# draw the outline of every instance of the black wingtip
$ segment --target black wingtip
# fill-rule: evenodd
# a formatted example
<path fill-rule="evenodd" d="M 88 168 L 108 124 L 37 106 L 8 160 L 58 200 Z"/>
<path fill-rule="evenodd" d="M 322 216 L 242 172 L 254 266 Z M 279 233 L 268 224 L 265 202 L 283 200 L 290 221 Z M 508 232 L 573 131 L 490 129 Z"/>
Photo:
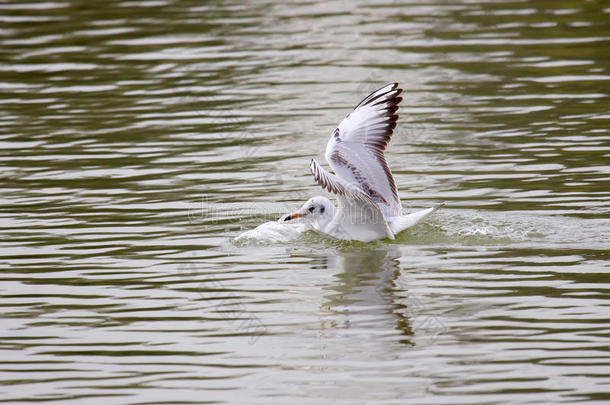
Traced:
<path fill-rule="evenodd" d="M 387 104 L 396 105 L 402 101 L 402 97 L 399 97 L 403 90 L 400 88 L 398 88 L 398 82 L 387 84 L 379 88 L 372 92 L 366 97 L 356 106 L 354 110 L 358 109 L 360 106 L 369 105 Z M 389 93 L 393 93 L 390 97 Z"/>

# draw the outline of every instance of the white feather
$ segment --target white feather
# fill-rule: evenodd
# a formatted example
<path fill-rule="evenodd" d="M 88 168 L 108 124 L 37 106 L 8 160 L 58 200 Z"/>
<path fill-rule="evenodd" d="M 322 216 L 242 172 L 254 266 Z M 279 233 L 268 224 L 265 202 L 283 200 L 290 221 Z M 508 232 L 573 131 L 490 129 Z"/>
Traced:
<path fill-rule="evenodd" d="M 384 87 L 372 93 L 359 104 L 339 125 L 331 137 L 327 145 L 325 157 L 330 166 L 337 175 L 350 183 L 355 183 L 377 203 L 386 217 L 401 215 L 401 207 L 394 179 L 385 159 L 384 152 L 396 125 L 398 104 L 402 99 L 399 95 L 401 91 L 395 83 Z"/>

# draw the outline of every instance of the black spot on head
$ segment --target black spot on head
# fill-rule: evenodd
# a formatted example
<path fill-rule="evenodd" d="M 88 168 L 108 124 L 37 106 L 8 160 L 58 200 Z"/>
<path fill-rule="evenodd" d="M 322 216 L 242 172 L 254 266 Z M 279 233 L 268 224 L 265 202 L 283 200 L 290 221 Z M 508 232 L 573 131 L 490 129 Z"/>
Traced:
<path fill-rule="evenodd" d="M 309 212 L 313 212 L 314 211 L 314 207 L 313 206 L 308 209 Z"/>

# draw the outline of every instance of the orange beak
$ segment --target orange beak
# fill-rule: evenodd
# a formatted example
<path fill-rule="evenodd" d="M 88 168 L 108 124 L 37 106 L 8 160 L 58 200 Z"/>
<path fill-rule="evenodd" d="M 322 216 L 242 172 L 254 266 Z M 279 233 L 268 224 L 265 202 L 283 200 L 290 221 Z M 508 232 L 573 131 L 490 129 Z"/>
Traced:
<path fill-rule="evenodd" d="M 305 214 L 295 213 L 293 214 L 291 214 L 286 217 L 285 217 L 284 221 L 291 220 L 297 218 L 303 217 L 304 215 Z"/>

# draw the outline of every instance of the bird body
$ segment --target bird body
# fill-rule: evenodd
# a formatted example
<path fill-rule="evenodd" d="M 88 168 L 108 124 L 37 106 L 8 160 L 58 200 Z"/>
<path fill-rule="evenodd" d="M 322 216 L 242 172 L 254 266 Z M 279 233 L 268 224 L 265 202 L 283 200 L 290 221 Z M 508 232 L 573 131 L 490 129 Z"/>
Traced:
<path fill-rule="evenodd" d="M 404 216 L 395 181 L 385 158 L 384 153 L 396 126 L 398 105 L 402 99 L 399 95 L 402 91 L 396 82 L 385 86 L 373 92 L 361 101 L 333 132 L 327 145 L 325 157 L 335 174 L 329 172 L 312 159 L 310 165 L 310 170 L 316 182 L 324 189 L 337 196 L 338 202 L 337 208 L 327 197 L 317 196 L 307 201 L 298 212 L 280 218 L 282 222 L 298 219 L 311 222 L 314 228 L 320 232 L 340 239 L 357 240 L 365 242 L 385 238 L 394 239 L 396 234 L 418 223 L 444 204 L 439 204 L 431 208 Z"/>

